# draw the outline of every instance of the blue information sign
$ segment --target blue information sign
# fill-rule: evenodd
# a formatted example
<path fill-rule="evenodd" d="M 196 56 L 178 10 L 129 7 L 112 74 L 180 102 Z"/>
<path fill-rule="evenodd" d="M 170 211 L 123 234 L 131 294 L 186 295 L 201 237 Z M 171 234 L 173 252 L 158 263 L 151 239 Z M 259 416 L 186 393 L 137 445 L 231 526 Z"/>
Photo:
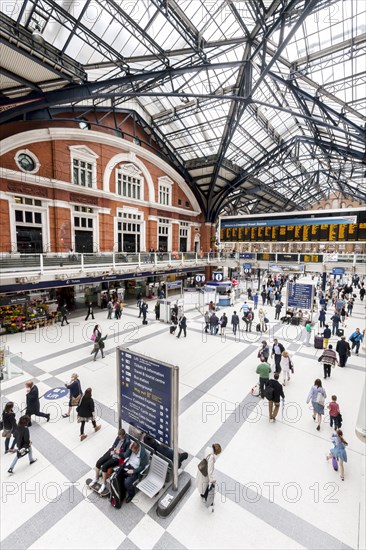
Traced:
<path fill-rule="evenodd" d="M 256 254 L 254 253 L 240 253 L 239 256 L 240 259 L 254 259 L 256 258 Z"/>
<path fill-rule="evenodd" d="M 332 274 L 335 275 L 344 275 L 345 271 L 345 268 L 341 267 L 337 267 L 339 268 L 332 268 Z"/>
<path fill-rule="evenodd" d="M 119 378 L 120 414 L 122 420 L 149 434 L 157 440 L 169 446 L 172 444 L 172 387 L 173 367 L 161 362 L 122 348 L 117 348 L 118 358 Z"/>
<path fill-rule="evenodd" d="M 47 391 L 43 396 L 45 399 L 50 400 L 54 400 L 62 398 L 66 396 L 69 392 L 69 390 L 65 387 L 58 387 Z"/>
<path fill-rule="evenodd" d="M 175 281 L 171 282 L 167 282 L 166 285 L 167 289 L 171 289 L 180 288 L 182 285 L 182 281 Z"/>
<path fill-rule="evenodd" d="M 313 293 L 313 285 L 309 284 L 288 283 L 287 295 L 288 303 L 288 307 L 311 310 L 312 309 Z"/>
<path fill-rule="evenodd" d="M 223 281 L 224 277 L 224 276 L 223 272 L 213 272 L 212 275 L 212 280 L 218 282 Z"/>

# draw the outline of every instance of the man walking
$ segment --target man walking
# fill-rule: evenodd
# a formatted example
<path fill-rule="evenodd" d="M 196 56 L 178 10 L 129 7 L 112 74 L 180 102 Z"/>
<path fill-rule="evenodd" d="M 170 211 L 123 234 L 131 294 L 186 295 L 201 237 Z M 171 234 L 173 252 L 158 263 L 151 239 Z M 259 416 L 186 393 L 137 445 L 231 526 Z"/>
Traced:
<path fill-rule="evenodd" d="M 282 301 L 280 301 L 276 303 L 275 308 L 275 320 L 279 320 L 280 319 L 280 315 L 283 305 Z"/>
<path fill-rule="evenodd" d="M 182 313 L 182 315 L 179 321 L 179 332 L 177 336 L 177 338 L 179 338 L 183 330 L 184 334 L 184 337 L 186 337 L 186 332 L 187 322 L 186 317 L 184 313 Z"/>
<path fill-rule="evenodd" d="M 276 374 L 281 372 L 281 367 L 280 365 L 282 353 L 285 349 L 283 345 L 282 344 L 278 342 L 278 339 L 274 339 L 273 344 L 271 356 L 271 358 L 274 358 L 275 366 L 275 370 Z"/>
<path fill-rule="evenodd" d="M 236 335 L 237 330 L 239 326 L 240 321 L 236 311 L 234 311 L 232 316 L 231 318 L 231 322 L 232 326 L 233 334 Z"/>
<path fill-rule="evenodd" d="M 272 370 L 269 364 L 262 356 L 261 359 L 261 363 L 257 366 L 256 373 L 259 374 L 259 378 L 260 392 L 261 398 L 264 399 L 265 393 L 266 384 L 268 383 L 269 378 L 269 374 L 270 374 Z"/>
<path fill-rule="evenodd" d="M 90 301 L 88 307 L 87 316 L 86 316 L 85 320 L 86 322 L 91 314 L 93 320 L 95 319 L 94 316 L 93 309 L 93 305 L 91 301 Z"/>
<path fill-rule="evenodd" d="M 284 399 L 285 397 L 282 384 L 278 381 L 279 377 L 279 373 L 274 373 L 274 379 L 267 381 L 266 391 L 269 401 L 269 421 L 276 422 L 276 417 L 278 413 L 280 405 L 280 398 Z"/>
<path fill-rule="evenodd" d="M 213 312 L 209 320 L 211 336 L 212 335 L 216 335 L 218 331 L 219 320 L 216 314 L 214 313 Z"/>
<path fill-rule="evenodd" d="M 140 314 L 142 314 L 143 320 L 143 324 L 147 324 L 147 322 L 146 318 L 148 309 L 148 305 L 145 300 L 141 303 Z M 140 318 L 140 315 L 139 316 Z"/>
<path fill-rule="evenodd" d="M 68 312 L 66 308 L 66 305 L 62 305 L 60 308 L 60 310 L 62 317 L 61 322 L 61 326 L 65 325 L 64 324 L 65 321 L 67 325 L 68 324 L 70 323 L 67 320 L 67 316 Z"/>
<path fill-rule="evenodd" d="M 344 367 L 346 366 L 346 363 L 351 353 L 350 345 L 349 344 L 346 340 L 346 336 L 342 336 L 340 340 L 337 343 L 336 347 L 336 351 L 339 355 L 339 366 L 343 368 Z"/>
<path fill-rule="evenodd" d="M 352 344 L 352 351 L 355 347 L 356 349 L 356 355 L 360 354 L 359 353 L 359 351 L 360 345 L 363 339 L 363 333 L 362 335 L 359 328 L 356 328 L 356 331 L 352 333 L 350 337 L 349 336 L 349 340 Z"/>
<path fill-rule="evenodd" d="M 340 319 L 341 321 L 340 316 L 337 311 L 330 319 L 332 322 L 332 335 L 337 334 L 339 327 Z"/>
<path fill-rule="evenodd" d="M 324 379 L 329 378 L 330 378 L 331 374 L 331 369 L 338 361 L 336 356 L 336 352 L 333 350 L 333 346 L 330 344 L 328 348 L 324 350 L 322 356 L 321 355 L 321 360 L 323 364 L 324 375 Z"/>

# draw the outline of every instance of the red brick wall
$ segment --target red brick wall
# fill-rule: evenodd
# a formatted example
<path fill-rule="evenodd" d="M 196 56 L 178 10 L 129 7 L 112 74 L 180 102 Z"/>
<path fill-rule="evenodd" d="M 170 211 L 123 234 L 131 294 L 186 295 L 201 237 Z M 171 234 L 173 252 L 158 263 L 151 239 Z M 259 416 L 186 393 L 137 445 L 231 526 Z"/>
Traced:
<path fill-rule="evenodd" d="M 9 208 L 8 201 L 4 200 L 0 200 L 0 217 L 1 221 L 0 244 L 0 252 L 7 252 L 7 253 L 11 251 L 10 226 L 9 217 Z"/>

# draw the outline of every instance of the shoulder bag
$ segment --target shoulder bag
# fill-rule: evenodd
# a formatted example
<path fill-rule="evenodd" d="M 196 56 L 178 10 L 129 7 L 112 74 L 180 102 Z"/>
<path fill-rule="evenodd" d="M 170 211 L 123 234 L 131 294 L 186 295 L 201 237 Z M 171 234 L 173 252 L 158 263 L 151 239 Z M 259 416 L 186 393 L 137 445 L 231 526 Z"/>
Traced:
<path fill-rule="evenodd" d="M 198 467 L 199 470 L 201 474 L 205 477 L 209 476 L 208 475 L 208 457 L 206 457 L 199 462 Z M 210 456 L 209 454 L 208 456 Z"/>
<path fill-rule="evenodd" d="M 322 391 L 318 390 L 317 397 L 316 396 L 316 401 L 319 405 L 324 406 L 325 402 L 325 399 L 323 394 Z"/>

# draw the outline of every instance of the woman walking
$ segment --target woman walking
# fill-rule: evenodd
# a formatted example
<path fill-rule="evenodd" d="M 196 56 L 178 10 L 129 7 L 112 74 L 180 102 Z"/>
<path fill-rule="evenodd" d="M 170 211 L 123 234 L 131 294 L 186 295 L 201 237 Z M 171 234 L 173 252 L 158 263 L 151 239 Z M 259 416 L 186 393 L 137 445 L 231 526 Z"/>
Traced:
<path fill-rule="evenodd" d="M 103 359 L 104 357 L 104 353 L 103 351 L 105 347 L 105 343 L 104 343 L 107 337 L 108 336 L 102 337 L 102 335 L 101 328 L 97 324 L 94 328 L 92 338 L 94 341 L 94 345 L 93 349 L 91 353 L 92 355 L 94 352 L 94 356 L 93 360 L 96 361 L 96 358 L 100 350 Z"/>
<path fill-rule="evenodd" d="M 17 427 L 16 423 L 15 414 L 13 410 L 14 404 L 13 402 L 8 402 L 5 406 L 2 414 L 3 428 L 2 436 L 5 438 L 5 454 L 10 453 L 16 452 L 15 448 L 16 444 L 16 427 Z M 13 441 L 11 446 L 9 450 L 11 436 L 13 436 Z"/>
<path fill-rule="evenodd" d="M 226 325 L 227 327 L 228 319 L 225 313 L 222 315 L 219 322 L 220 326 L 220 334 L 224 336 Z"/>
<path fill-rule="evenodd" d="M 29 456 L 29 464 L 32 464 L 38 460 L 33 458 L 32 449 L 32 443 L 30 440 L 30 435 L 28 427 L 31 422 L 30 416 L 25 415 L 20 418 L 16 428 L 16 441 L 18 450 L 16 455 L 8 470 L 8 474 L 13 474 L 14 468 L 19 458 L 24 457 L 27 453 Z"/>
<path fill-rule="evenodd" d="M 327 460 L 333 457 L 339 462 L 341 480 L 344 481 L 344 465 L 347 461 L 347 454 L 345 449 L 348 444 L 343 437 L 343 431 L 340 429 L 338 429 L 332 438 L 334 444 L 334 448 L 330 449 L 330 453 L 327 456 Z"/>
<path fill-rule="evenodd" d="M 214 467 L 217 457 L 222 451 L 220 444 L 216 443 L 210 447 L 206 447 L 204 459 L 205 457 L 207 464 L 207 472 L 202 472 L 199 467 L 196 480 L 197 488 L 203 500 L 207 500 L 207 497 L 210 485 L 213 485 L 217 482 L 214 478 Z"/>
<path fill-rule="evenodd" d="M 320 379 L 316 379 L 313 386 L 311 387 L 306 403 L 309 403 L 311 400 L 313 411 L 313 419 L 318 423 L 316 428 L 319 432 L 322 418 L 324 414 L 324 406 L 327 395 L 325 391 L 322 387 L 322 383 Z"/>
<path fill-rule="evenodd" d="M 260 330 L 261 332 L 265 332 L 267 330 L 266 321 L 265 323 L 266 317 L 266 311 L 264 308 L 260 308 L 258 311 L 258 316 L 259 320 Z"/>
<path fill-rule="evenodd" d="M 67 413 L 63 414 L 61 417 L 66 418 L 70 416 L 72 408 L 78 405 L 81 399 L 82 395 L 82 391 L 80 382 L 78 378 L 78 374 L 74 373 L 71 376 L 70 382 L 65 384 L 65 386 L 70 392 L 69 407 Z"/>
<path fill-rule="evenodd" d="M 87 435 L 84 435 L 85 423 L 91 421 L 95 432 L 99 431 L 102 427 L 96 423 L 95 416 L 95 408 L 94 401 L 92 397 L 92 388 L 87 388 L 84 394 L 81 399 L 79 404 L 76 409 L 78 414 L 77 422 L 81 424 L 80 427 L 80 442 L 86 439 Z"/>
<path fill-rule="evenodd" d="M 281 355 L 280 365 L 282 374 L 283 376 L 283 383 L 284 387 L 286 385 L 286 381 L 290 381 L 290 371 L 293 367 L 292 368 L 292 363 L 289 355 L 287 351 L 283 351 Z"/>

